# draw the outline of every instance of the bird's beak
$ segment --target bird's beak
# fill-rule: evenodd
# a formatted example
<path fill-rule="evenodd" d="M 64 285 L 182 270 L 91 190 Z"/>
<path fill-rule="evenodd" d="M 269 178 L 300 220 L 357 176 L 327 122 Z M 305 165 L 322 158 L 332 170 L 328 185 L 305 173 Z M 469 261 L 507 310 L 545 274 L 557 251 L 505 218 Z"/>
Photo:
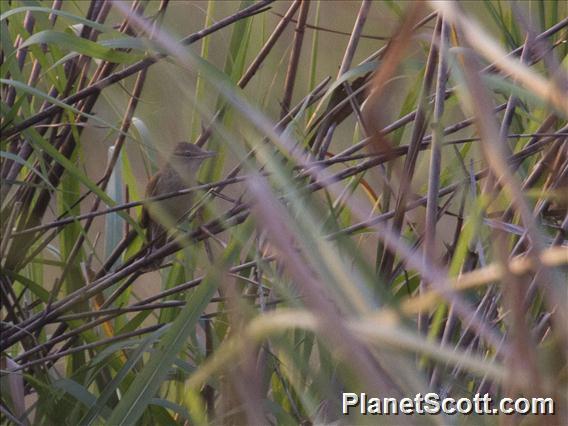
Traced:
<path fill-rule="evenodd" d="M 199 155 L 199 158 L 205 159 L 208 158 L 213 157 L 217 155 L 217 152 L 211 151 L 205 151 L 204 153 Z"/>

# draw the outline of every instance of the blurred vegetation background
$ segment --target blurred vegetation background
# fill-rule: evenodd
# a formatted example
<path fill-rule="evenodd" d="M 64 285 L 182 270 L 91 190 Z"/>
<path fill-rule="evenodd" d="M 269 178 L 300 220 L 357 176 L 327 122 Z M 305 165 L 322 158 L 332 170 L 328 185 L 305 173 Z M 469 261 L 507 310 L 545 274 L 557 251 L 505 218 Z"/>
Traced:
<path fill-rule="evenodd" d="M 3 424 L 507 424 L 568 424 L 568 294 L 567 290 L 568 170 L 568 5 L 560 1 L 523 2 L 273 1 L 53 1 L 0 1 L 1 49 L 1 341 L 0 414 Z M 149 253 L 139 220 L 147 182 L 182 139 L 219 153 L 199 170 L 199 186 L 189 189 L 198 203 L 160 251 Z M 493 398 L 554 398 L 554 416 L 521 415 L 511 416 L 369 416 L 341 414 L 341 392 L 366 392 L 369 396 L 403 398 L 431 392 L 456 398 L 488 393 Z"/>

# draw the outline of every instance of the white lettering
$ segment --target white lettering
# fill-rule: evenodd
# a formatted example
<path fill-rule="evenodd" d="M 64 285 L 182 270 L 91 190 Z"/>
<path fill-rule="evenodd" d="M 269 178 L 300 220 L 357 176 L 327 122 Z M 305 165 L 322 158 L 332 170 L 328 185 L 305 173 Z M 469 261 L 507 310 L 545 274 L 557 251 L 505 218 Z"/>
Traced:
<path fill-rule="evenodd" d="M 343 410 L 343 414 L 348 414 L 349 408 L 349 407 L 356 406 L 359 402 L 359 397 L 354 393 L 343 393 L 343 405 L 342 403 Z"/>
<path fill-rule="evenodd" d="M 439 395 L 435 393 L 427 393 L 424 399 L 426 404 L 425 409 L 426 413 L 431 414 L 439 414 L 441 409 L 439 401 L 440 399 Z"/>

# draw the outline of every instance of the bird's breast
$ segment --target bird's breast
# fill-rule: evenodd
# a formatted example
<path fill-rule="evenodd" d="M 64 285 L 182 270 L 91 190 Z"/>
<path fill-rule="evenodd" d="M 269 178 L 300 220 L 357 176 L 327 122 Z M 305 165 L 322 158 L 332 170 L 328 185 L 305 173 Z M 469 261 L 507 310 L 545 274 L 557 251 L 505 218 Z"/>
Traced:
<path fill-rule="evenodd" d="M 149 207 L 149 211 L 151 218 L 168 228 L 176 227 L 177 222 L 191 209 L 192 194 L 184 194 L 186 195 L 177 196 L 151 203 Z M 165 169 L 156 184 L 154 194 L 164 194 L 183 190 L 191 187 L 195 185 L 195 177 L 187 175 L 182 176 L 172 169 Z"/>

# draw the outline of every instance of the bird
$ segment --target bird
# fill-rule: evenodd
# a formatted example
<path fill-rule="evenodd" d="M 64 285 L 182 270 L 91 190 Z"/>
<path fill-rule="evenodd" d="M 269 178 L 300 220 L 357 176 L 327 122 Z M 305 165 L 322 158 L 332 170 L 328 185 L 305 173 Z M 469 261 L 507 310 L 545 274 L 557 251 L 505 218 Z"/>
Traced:
<path fill-rule="evenodd" d="M 216 155 L 215 151 L 208 151 L 194 144 L 186 142 L 178 142 L 167 162 L 160 169 L 148 182 L 146 188 L 146 198 L 149 198 L 189 188 L 197 184 L 197 172 L 205 160 Z M 177 224 L 192 208 L 192 193 L 159 200 L 144 202 L 140 222 L 141 226 L 146 229 L 146 239 L 151 253 L 166 244 L 169 231 L 175 229 Z"/>

